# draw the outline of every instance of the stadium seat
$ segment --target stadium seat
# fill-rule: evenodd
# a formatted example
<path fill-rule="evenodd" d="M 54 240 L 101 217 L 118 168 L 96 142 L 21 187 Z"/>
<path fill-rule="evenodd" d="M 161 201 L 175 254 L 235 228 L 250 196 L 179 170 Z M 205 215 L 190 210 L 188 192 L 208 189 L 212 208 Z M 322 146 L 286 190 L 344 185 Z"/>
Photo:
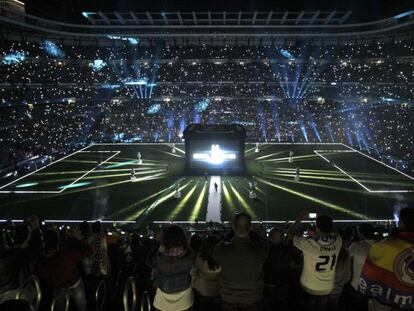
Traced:
<path fill-rule="evenodd" d="M 135 278 L 133 277 L 129 277 L 126 281 L 123 290 L 122 300 L 123 306 L 123 310 L 126 311 L 134 311 L 137 305 L 137 295 L 135 282 Z"/>

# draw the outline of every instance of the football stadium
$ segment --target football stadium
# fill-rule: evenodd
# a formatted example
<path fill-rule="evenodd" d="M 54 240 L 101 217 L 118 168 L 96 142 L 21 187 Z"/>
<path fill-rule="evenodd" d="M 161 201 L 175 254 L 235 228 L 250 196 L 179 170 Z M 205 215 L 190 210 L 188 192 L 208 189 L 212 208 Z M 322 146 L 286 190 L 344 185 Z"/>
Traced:
<path fill-rule="evenodd" d="M 283 1 L 125 1 L 41 1 L 0 0 L 0 228 L 2 233 L 0 250 L 0 310 L 278 310 L 412 310 L 414 305 L 414 4 L 410 1 Z"/>

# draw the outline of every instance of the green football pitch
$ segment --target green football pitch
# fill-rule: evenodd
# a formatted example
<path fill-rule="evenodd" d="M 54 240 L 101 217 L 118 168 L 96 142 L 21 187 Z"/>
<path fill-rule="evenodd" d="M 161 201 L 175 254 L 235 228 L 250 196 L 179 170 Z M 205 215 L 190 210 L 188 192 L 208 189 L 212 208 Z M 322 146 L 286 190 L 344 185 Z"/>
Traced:
<path fill-rule="evenodd" d="M 208 213 L 211 177 L 206 181 L 204 176 L 184 176 L 184 144 L 177 144 L 173 154 L 171 144 L 93 144 L 34 172 L 12 179 L 3 178 L 0 182 L 0 219 L 21 219 L 34 214 L 46 220 L 96 220 L 133 222 L 174 221 L 204 221 Z M 229 221 L 235 212 L 244 210 L 251 214 L 254 220 L 280 222 L 294 219 L 301 209 L 320 214 L 330 214 L 335 220 L 348 221 L 373 220 L 393 220 L 396 209 L 414 202 L 414 178 L 396 170 L 365 154 L 341 144 L 288 144 L 266 143 L 259 146 L 259 152 L 255 152 L 255 144 L 246 144 L 245 154 L 247 171 L 247 176 L 218 176 L 220 183 L 220 221 Z M 249 198 L 249 183 L 256 182 L 257 199 Z M 174 195 L 177 182 L 182 196 L 176 199 Z M 295 180 L 296 167 L 300 167 L 300 181 Z M 293 151 L 293 164 L 289 160 L 289 151 Z M 131 169 L 135 169 L 135 180 L 131 180 Z M 141 153 L 142 163 L 138 164 L 137 153 Z"/>

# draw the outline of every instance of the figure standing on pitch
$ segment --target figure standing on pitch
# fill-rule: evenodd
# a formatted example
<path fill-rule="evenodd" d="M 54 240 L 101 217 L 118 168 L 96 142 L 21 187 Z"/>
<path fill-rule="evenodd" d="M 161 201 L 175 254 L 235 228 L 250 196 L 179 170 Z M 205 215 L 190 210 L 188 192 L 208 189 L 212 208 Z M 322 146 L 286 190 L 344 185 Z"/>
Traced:
<path fill-rule="evenodd" d="M 294 154 L 292 150 L 290 150 L 289 153 L 289 163 L 293 163 L 293 158 Z"/>
<path fill-rule="evenodd" d="M 205 170 L 204 174 L 205 182 L 209 181 L 208 180 L 208 174 Z"/>
<path fill-rule="evenodd" d="M 216 192 L 218 192 L 218 185 L 215 181 L 214 186 L 215 193 Z"/>
<path fill-rule="evenodd" d="M 137 164 L 142 164 L 141 154 L 139 151 L 137 154 L 137 160 L 138 158 Z"/>
<path fill-rule="evenodd" d="M 176 183 L 175 186 L 174 198 L 178 199 L 181 198 L 180 185 L 179 183 Z"/>
<path fill-rule="evenodd" d="M 249 185 L 249 196 L 252 200 L 253 199 L 257 198 L 257 195 L 255 189 L 256 191 L 257 183 L 255 181 L 254 182 L 250 182 L 248 183 Z"/>
<path fill-rule="evenodd" d="M 135 181 L 136 180 L 135 171 L 132 167 L 131 172 L 131 173 L 130 177 L 131 181 Z"/>
<path fill-rule="evenodd" d="M 256 142 L 255 151 L 257 154 L 259 151 L 259 142 Z"/>
<path fill-rule="evenodd" d="M 300 179 L 300 169 L 298 166 L 296 169 L 295 177 L 295 181 L 298 181 L 299 183 Z"/>
<path fill-rule="evenodd" d="M 174 155 L 176 152 L 176 148 L 174 143 L 172 143 L 172 147 L 171 151 Z"/>

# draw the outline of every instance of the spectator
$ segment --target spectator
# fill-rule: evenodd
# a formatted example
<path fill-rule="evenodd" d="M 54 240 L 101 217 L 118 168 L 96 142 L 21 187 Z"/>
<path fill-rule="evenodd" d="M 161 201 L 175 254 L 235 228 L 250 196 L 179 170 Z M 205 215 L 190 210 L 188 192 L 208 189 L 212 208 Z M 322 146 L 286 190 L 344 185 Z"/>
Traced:
<path fill-rule="evenodd" d="M 371 247 L 375 242 L 375 229 L 371 224 L 367 223 L 361 223 L 357 228 L 357 235 L 358 241 L 352 243 L 349 248 L 349 254 L 352 260 L 352 279 L 349 287 L 347 292 L 348 296 L 347 303 L 350 309 L 355 310 L 368 310 L 368 300 L 366 296 L 361 295 L 358 291 L 358 286 L 361 273 L 364 263 Z"/>
<path fill-rule="evenodd" d="M 10 299 L 15 298 L 18 287 L 30 276 L 31 272 L 30 266 L 32 262 L 32 258 L 37 258 L 37 254 L 41 251 L 34 251 L 35 248 L 40 248 L 40 239 L 39 221 L 37 217 L 31 217 L 25 222 L 27 223 L 15 227 L 11 227 L 10 233 L 14 236 L 10 245 L 2 238 L 0 244 L 0 303 Z M 29 247 L 34 245 L 36 247 Z"/>
<path fill-rule="evenodd" d="M 292 303 L 290 299 L 293 286 L 294 286 L 292 281 L 293 277 L 291 269 L 295 258 L 295 250 L 292 245 L 283 240 L 283 233 L 277 228 L 273 228 L 269 233 L 270 248 L 269 249 L 269 256 L 266 261 L 264 267 L 265 293 L 266 300 L 265 301 L 265 310 L 287 310 L 291 309 Z"/>
<path fill-rule="evenodd" d="M 327 303 L 329 311 L 334 311 L 345 310 L 345 306 L 340 302 L 342 302 L 343 292 L 344 287 L 351 279 L 352 275 L 351 270 L 352 272 L 351 260 L 347 252 L 343 246 L 340 251 L 336 266 L 334 287 L 328 297 L 328 301 Z"/>
<path fill-rule="evenodd" d="M 245 213 L 240 213 L 235 216 L 232 226 L 234 233 L 234 237 L 229 241 L 224 241 L 218 244 L 213 255 L 215 259 L 222 269 L 220 277 L 220 292 L 223 303 L 223 310 L 247 310 L 252 311 L 261 309 L 264 283 L 263 276 L 263 266 L 268 254 L 268 245 L 262 241 L 250 232 L 251 224 L 251 216 Z"/>
<path fill-rule="evenodd" d="M 86 242 L 82 240 L 82 235 L 79 229 L 71 229 L 71 236 L 79 242 L 77 249 L 59 249 L 59 238 L 57 232 L 48 230 L 44 235 L 45 256 L 36 263 L 34 271 L 38 275 L 43 287 L 44 293 L 49 294 L 56 293 L 63 289 L 67 290 L 69 294 L 75 302 L 78 311 L 86 310 L 86 302 L 84 284 L 80 276 L 77 265 L 82 260 L 92 254 L 92 248 Z M 49 297 L 50 301 L 53 298 Z"/>
<path fill-rule="evenodd" d="M 196 254 L 198 253 L 199 249 L 201 246 L 202 242 L 202 238 L 197 234 L 193 234 L 190 239 L 190 245 L 193 250 L 195 253 Z"/>
<path fill-rule="evenodd" d="M 213 253 L 214 249 L 218 243 L 218 239 L 214 236 L 207 236 L 201 245 L 200 252 L 196 258 L 196 259 L 191 272 L 192 280 L 192 286 L 195 291 L 196 297 L 196 306 L 198 311 L 207 311 L 220 310 L 220 302 L 221 304 L 219 289 L 219 276 L 221 272 L 221 268 L 220 267 L 213 257 Z"/>
<path fill-rule="evenodd" d="M 371 248 L 362 270 L 361 276 L 358 287 L 359 291 L 370 298 L 369 303 L 369 309 L 373 311 L 408 310 L 414 309 L 414 257 L 413 253 L 414 245 L 414 208 L 402 208 L 399 213 L 399 227 L 400 231 L 393 236 L 375 244 Z"/>
<path fill-rule="evenodd" d="M 91 234 L 90 234 L 84 222 L 81 228 L 82 234 L 87 240 L 93 251 L 92 255 L 83 259 L 82 264 L 84 275 L 83 279 L 86 284 L 86 293 L 89 305 L 91 309 L 95 302 L 95 290 L 100 282 L 108 276 L 109 270 L 109 262 L 107 246 L 106 234 L 103 229 L 101 221 L 95 221 L 91 227 Z"/>
<path fill-rule="evenodd" d="M 302 251 L 304 263 L 300 281 L 300 283 L 304 291 L 303 309 L 311 311 L 323 311 L 328 310 L 327 306 L 328 296 L 334 288 L 335 276 L 335 270 L 337 261 L 342 244 L 342 240 L 340 236 L 333 231 L 333 221 L 329 216 L 323 215 L 317 217 L 316 222 L 316 232 L 308 237 L 299 236 L 295 234 L 302 220 L 306 219 L 308 213 L 301 212 L 295 222 L 289 229 L 287 235 L 289 239 L 293 239 L 293 243 L 298 249 Z"/>
<path fill-rule="evenodd" d="M 95 221 L 91 227 L 92 235 L 87 238 L 88 244 L 93 248 L 93 254 L 89 257 L 86 258 L 82 261 L 84 270 L 87 275 L 91 275 L 97 277 L 103 277 L 107 276 L 109 271 L 108 256 L 106 234 L 103 229 L 100 221 Z"/>
<path fill-rule="evenodd" d="M 194 257 L 193 252 L 188 246 L 186 236 L 182 228 L 176 225 L 171 225 L 166 228 L 161 240 L 161 244 L 156 254 L 150 257 L 148 264 L 153 268 L 154 278 L 153 286 L 157 288 L 153 304 L 156 309 L 163 311 L 178 311 L 187 310 L 192 307 L 194 300 L 190 279 L 190 271 L 192 267 Z"/>

